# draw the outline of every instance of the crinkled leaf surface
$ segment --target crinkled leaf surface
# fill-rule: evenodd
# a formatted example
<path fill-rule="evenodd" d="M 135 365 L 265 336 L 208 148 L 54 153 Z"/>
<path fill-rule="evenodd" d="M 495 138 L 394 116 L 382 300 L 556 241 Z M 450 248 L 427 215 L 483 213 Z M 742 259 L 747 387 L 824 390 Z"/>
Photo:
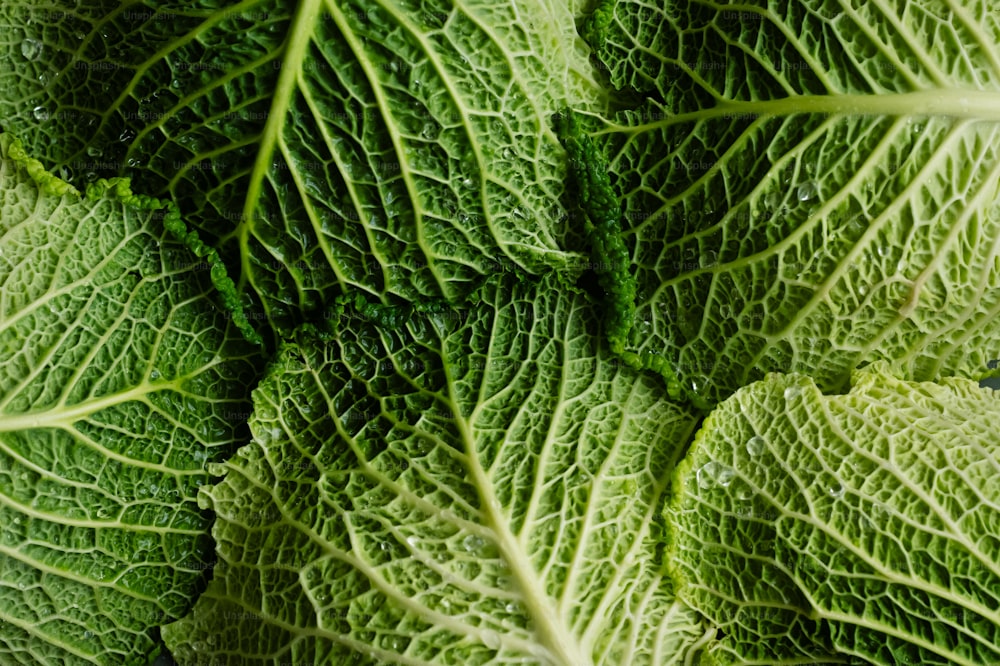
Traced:
<path fill-rule="evenodd" d="M 2 123 L 46 150 L 51 164 L 81 181 L 109 172 L 130 174 L 138 188 L 174 199 L 200 234 L 219 249 L 246 289 L 264 301 L 261 316 L 282 326 L 323 304 L 347 285 L 385 301 L 465 296 L 483 277 L 508 267 L 581 272 L 579 256 L 564 250 L 576 244 L 560 202 L 565 182 L 565 156 L 550 126 L 549 115 L 568 104 L 594 109 L 601 90 L 594 82 L 568 3 L 515 0 L 347 2 L 327 0 L 148 2 L 98 3 L 86 9 L 69 2 L 38 8 L 34 2 L 6 2 L 0 10 L 1 38 L 15 67 L 0 71 Z"/>
<path fill-rule="evenodd" d="M 238 425 L 247 415 L 255 355 L 211 298 L 212 284 L 202 263 L 164 232 L 164 216 L 177 214 L 157 202 L 128 194 L 127 183 L 104 183 L 84 198 L 65 183 L 41 171 L 7 135 L 0 135 L 0 526 L 0 664 L 144 664 L 157 643 L 151 629 L 188 611 L 212 560 L 209 519 L 194 501 L 198 487 L 207 480 L 206 463 L 232 453 L 240 436 Z"/>
<path fill-rule="evenodd" d="M 623 201 L 625 224 L 640 291 L 629 350 L 665 355 L 687 386 L 715 402 L 768 371 L 807 371 L 825 388 L 843 388 L 853 368 L 865 360 L 892 359 L 914 380 L 953 374 L 978 378 L 1000 354 L 1000 289 L 998 184 L 1000 176 L 1000 16 L 986 0 L 916 0 L 904 3 L 830 1 L 717 3 L 705 1 L 649 3 L 626 0 L 600 9 L 591 25 L 611 82 L 634 108 L 593 129 L 608 154 Z"/>
<path fill-rule="evenodd" d="M 687 459 L 679 466 L 676 496 L 668 514 L 671 537 L 671 564 L 679 581 L 678 594 L 719 626 L 725 638 L 710 649 L 719 662 L 737 664 L 838 663 L 982 665 L 1000 662 L 1000 442 L 995 431 L 1000 395 L 965 379 L 947 379 L 939 384 L 901 382 L 881 363 L 858 372 L 849 394 L 823 395 L 812 380 L 799 375 L 774 375 L 737 392 L 708 417 Z"/>
<path fill-rule="evenodd" d="M 204 495 L 219 517 L 214 531 L 220 559 L 213 582 L 188 617 L 164 628 L 164 638 L 181 663 L 263 664 L 268 663 L 493 664 L 680 664 L 705 633 L 690 610 L 675 602 L 662 572 L 660 511 L 669 473 L 697 421 L 695 415 L 662 399 L 662 382 L 654 376 L 637 374 L 598 350 L 593 330 L 599 320 L 584 297 L 548 278 L 535 286 L 491 282 L 475 309 L 421 314 L 392 331 L 353 317 L 343 320 L 338 335 L 324 341 L 304 331 L 285 347 L 254 395 L 253 442 L 220 467 L 226 477 Z"/>

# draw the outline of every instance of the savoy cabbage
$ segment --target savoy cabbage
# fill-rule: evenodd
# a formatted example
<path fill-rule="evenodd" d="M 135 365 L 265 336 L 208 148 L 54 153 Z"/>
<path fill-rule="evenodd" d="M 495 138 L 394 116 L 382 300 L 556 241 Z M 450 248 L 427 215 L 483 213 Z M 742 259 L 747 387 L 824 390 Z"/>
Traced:
<path fill-rule="evenodd" d="M 1000 343 L 1000 16 L 986 0 L 529 1 L 525 0 L 14 0 L 0 5 L 0 632 L 0 664 L 142 664 L 162 653 L 182 664 L 985 664 L 1000 661 L 1000 518 L 998 398 L 977 382 L 994 373 Z"/>

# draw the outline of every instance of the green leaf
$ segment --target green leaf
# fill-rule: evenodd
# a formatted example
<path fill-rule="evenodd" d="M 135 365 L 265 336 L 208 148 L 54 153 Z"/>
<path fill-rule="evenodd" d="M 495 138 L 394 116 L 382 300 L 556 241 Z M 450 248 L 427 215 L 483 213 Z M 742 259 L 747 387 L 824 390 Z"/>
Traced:
<path fill-rule="evenodd" d="M 965 379 L 946 379 L 939 384 L 898 381 L 883 363 L 859 371 L 847 395 L 823 395 L 812 380 L 798 375 L 775 375 L 738 391 L 707 418 L 686 460 L 678 467 L 674 499 L 668 512 L 671 566 L 678 583 L 678 596 L 706 615 L 724 636 L 710 651 L 721 664 L 841 663 L 981 665 L 1000 661 L 1000 485 L 1000 447 L 995 431 L 1000 395 Z"/>
<path fill-rule="evenodd" d="M 682 3 L 619 2 L 592 21 L 600 59 L 627 110 L 606 121 L 593 120 L 592 135 L 605 151 L 624 207 L 625 238 L 640 292 L 627 351 L 666 356 L 684 387 L 716 402 L 768 371 L 808 371 L 823 389 L 842 390 L 857 364 L 882 359 L 895 361 L 906 376 L 919 381 L 952 374 L 980 378 L 1000 355 L 1000 206 L 1000 27 L 988 2 L 920 0 L 905 3 L 837 2 L 753 2 L 730 4 L 696 0 Z"/>
<path fill-rule="evenodd" d="M 87 9 L 39 10 L 23 2 L 6 3 L 0 11 L 0 25 L 11 24 L 4 42 L 18 67 L 5 76 L 0 101 L 0 121 L 44 150 L 51 168 L 66 168 L 77 182 L 109 172 L 131 174 L 136 187 L 177 201 L 187 220 L 231 267 L 241 289 L 264 302 L 259 316 L 285 329 L 347 289 L 361 290 L 387 304 L 424 298 L 462 299 L 490 274 L 514 268 L 577 274 L 583 270 L 576 232 L 570 228 L 561 202 L 566 178 L 565 156 L 551 126 L 550 115 L 567 105 L 596 109 L 600 96 L 568 5 L 519 0 L 338 2 L 322 1 L 150 2 L 105 4 Z"/>
<path fill-rule="evenodd" d="M 596 343 L 597 313 L 582 295 L 549 278 L 528 287 L 509 278 L 488 283 L 475 309 L 416 313 L 399 329 L 379 328 L 347 309 L 330 336 L 303 329 L 286 345 L 254 394 L 253 441 L 217 469 L 226 476 L 202 496 L 219 517 L 214 531 L 220 560 L 214 580 L 188 617 L 163 629 L 164 638 L 181 664 L 345 663 L 466 664 L 504 663 L 585 664 L 683 664 L 706 633 L 690 610 L 675 602 L 661 567 L 662 501 L 671 471 L 698 418 L 663 398 L 663 382 L 625 367 Z"/>
<path fill-rule="evenodd" d="M 229 455 L 241 438 L 240 423 L 246 419 L 256 359 L 226 313 L 212 302 L 213 284 L 204 265 L 166 232 L 163 222 L 177 212 L 156 200 L 133 195 L 125 181 L 95 183 L 84 198 L 69 185 L 44 172 L 9 135 L 0 135 L 0 444 L 0 663 L 129 665 L 146 662 L 157 649 L 157 627 L 187 612 L 213 560 L 208 518 L 196 504 L 197 488 L 207 480 L 206 464 Z"/>

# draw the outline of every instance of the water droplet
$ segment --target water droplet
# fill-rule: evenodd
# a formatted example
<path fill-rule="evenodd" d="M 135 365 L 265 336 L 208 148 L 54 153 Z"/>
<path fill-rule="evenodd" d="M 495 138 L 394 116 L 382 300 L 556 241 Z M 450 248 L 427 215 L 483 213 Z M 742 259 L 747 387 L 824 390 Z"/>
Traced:
<path fill-rule="evenodd" d="M 485 540 L 481 537 L 477 535 L 467 535 L 463 541 L 463 546 L 466 551 L 473 552 L 480 550 L 485 544 Z"/>
<path fill-rule="evenodd" d="M 764 450 L 766 444 L 764 438 L 758 435 L 755 435 L 749 439 L 746 445 L 746 449 L 749 455 L 754 456 L 760 455 Z"/>
<path fill-rule="evenodd" d="M 155 380 L 160 379 L 161 375 L 160 371 L 154 369 L 150 373 L 149 377 L 151 380 Z"/>
<path fill-rule="evenodd" d="M 418 537 L 412 535 L 405 538 L 408 545 L 415 548 L 419 545 L 420 541 Z"/>
<path fill-rule="evenodd" d="M 501 640 L 500 636 L 496 631 L 490 630 L 485 630 L 482 635 L 482 639 L 485 646 L 489 649 L 494 650 L 498 650 L 501 645 Z"/>
<path fill-rule="evenodd" d="M 801 392 L 800 388 L 792 386 L 785 389 L 784 393 L 784 397 L 786 401 L 790 401 L 794 400 L 798 398 Z"/>
<path fill-rule="evenodd" d="M 462 186 L 468 189 L 469 189 L 473 188 L 475 184 L 472 178 L 464 178 L 461 182 Z"/>
<path fill-rule="evenodd" d="M 47 109 L 43 106 L 38 106 L 33 109 L 33 115 L 36 120 L 42 121 L 46 121 L 49 119 L 50 115 Z"/>
<path fill-rule="evenodd" d="M 120 134 L 118 138 L 120 142 L 127 142 L 134 138 L 136 135 L 134 131 L 126 128 Z"/>
<path fill-rule="evenodd" d="M 688 382 L 689 386 L 689 390 L 693 393 L 698 393 L 705 385 L 700 376 L 694 376 Z"/>
<path fill-rule="evenodd" d="M 800 184 L 797 190 L 797 198 L 801 201 L 807 201 L 816 197 L 818 191 L 817 184 L 813 181 L 807 181 L 807 182 Z"/>
<path fill-rule="evenodd" d="M 844 487 L 840 484 L 836 484 L 827 489 L 831 497 L 837 498 L 842 497 L 844 493 Z"/>
<path fill-rule="evenodd" d="M 723 487 L 728 487 L 732 481 L 735 474 L 734 470 L 726 465 L 715 461 L 709 461 L 698 470 L 696 474 L 697 481 L 699 488 L 708 489 L 716 485 Z"/>
<path fill-rule="evenodd" d="M 21 44 L 21 53 L 24 58 L 30 61 L 35 61 L 39 59 L 43 53 L 44 47 L 40 41 L 26 37 Z"/>

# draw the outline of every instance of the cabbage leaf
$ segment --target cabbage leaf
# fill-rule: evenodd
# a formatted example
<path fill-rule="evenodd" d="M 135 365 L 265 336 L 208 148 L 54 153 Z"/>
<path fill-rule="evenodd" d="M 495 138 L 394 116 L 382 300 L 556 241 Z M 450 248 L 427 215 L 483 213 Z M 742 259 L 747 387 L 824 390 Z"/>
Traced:
<path fill-rule="evenodd" d="M 345 290 L 360 290 L 388 304 L 423 298 L 463 299 L 487 276 L 511 268 L 582 273 L 578 242 L 561 203 L 566 176 L 565 158 L 548 116 L 568 105 L 597 110 L 602 91 L 593 78 L 570 6 L 562 3 L 515 0 L 392 2 L 337 1 L 167 2 L 149 0 L 58 10 L 21 2 L 3 3 L 0 22 L 22 26 L 5 44 L 18 68 L 6 73 L 8 94 L 0 97 L 2 125 L 23 138 L 49 167 L 81 182 L 104 175 L 130 175 L 137 190 L 171 199 L 185 211 L 185 221 L 222 254 L 246 297 L 260 302 L 257 324 L 286 330 Z"/>
<path fill-rule="evenodd" d="M 210 520 L 195 502 L 199 486 L 209 480 L 206 465 L 230 455 L 241 439 L 258 358 L 224 310 L 217 306 L 207 259 L 200 259 L 164 228 L 176 223 L 177 210 L 159 201 L 131 194 L 125 181 L 95 183 L 85 196 L 45 171 L 8 135 L 0 135 L 0 456 L 0 664 L 144 664 L 158 650 L 157 627 L 187 612 L 213 560 Z"/>
<path fill-rule="evenodd" d="M 595 342 L 596 312 L 583 295 L 551 280 L 530 286 L 507 279 L 488 283 L 473 310 L 444 309 L 416 314 L 400 328 L 379 327 L 346 308 L 332 336 L 305 329 L 284 346 L 254 395 L 253 441 L 217 469 L 226 476 L 201 496 L 218 515 L 214 531 L 220 559 L 212 583 L 188 617 L 163 629 L 167 644 L 182 663 L 267 664 L 271 663 L 536 664 L 688 664 L 706 631 L 693 611 L 675 602 L 662 564 L 662 501 L 670 474 L 697 422 L 696 414 L 663 399 L 660 379 L 625 368 Z"/>
<path fill-rule="evenodd" d="M 738 391 L 707 418 L 691 450 L 678 469 L 675 495 L 669 508 L 670 566 L 678 582 L 679 597 L 706 615 L 724 636 L 708 650 L 717 663 L 765 665 L 815 663 L 982 665 L 1000 662 L 1000 443 L 995 430 L 1000 394 L 961 378 L 919 383 L 898 380 L 881 362 L 857 372 L 849 394 L 824 395 L 810 377 L 777 374 Z"/>
<path fill-rule="evenodd" d="M 621 197 L 625 244 L 630 248 L 638 293 L 628 351 L 665 357 L 684 387 L 715 403 L 769 371 L 810 373 L 824 390 L 842 390 L 858 363 L 891 359 L 912 380 L 931 380 L 946 374 L 980 378 L 1000 355 L 1000 205 L 1000 23 L 990 2 L 917 0 L 905 3 L 837 2 L 622 2 L 604 3 L 590 20 L 587 32 L 625 111 L 607 119 L 591 118 L 593 139 L 608 153 L 608 169 Z"/>

